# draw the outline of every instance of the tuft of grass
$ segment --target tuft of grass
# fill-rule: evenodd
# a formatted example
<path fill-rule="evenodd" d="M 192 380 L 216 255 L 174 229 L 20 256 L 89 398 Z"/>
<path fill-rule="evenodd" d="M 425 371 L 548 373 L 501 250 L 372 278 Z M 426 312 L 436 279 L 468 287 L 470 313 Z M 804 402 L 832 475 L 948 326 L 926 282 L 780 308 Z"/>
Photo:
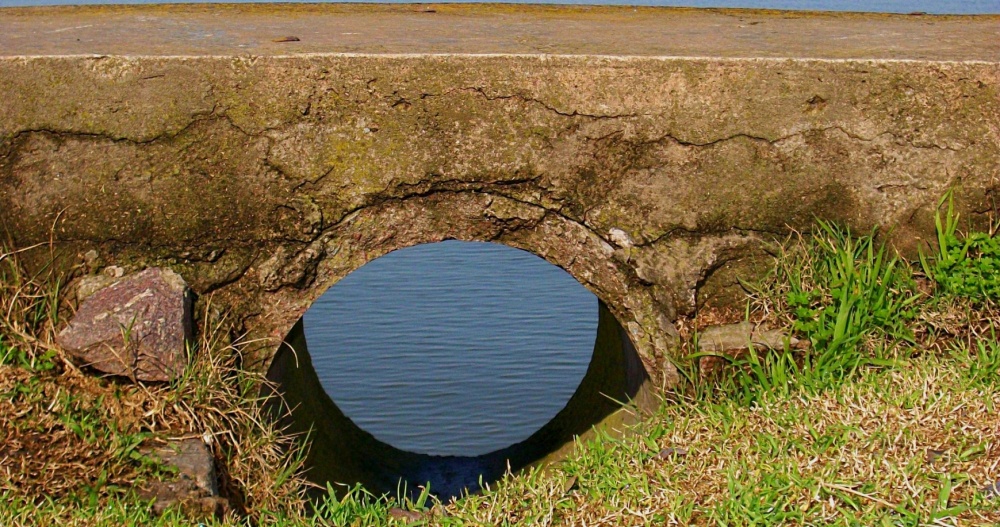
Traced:
<path fill-rule="evenodd" d="M 971 232 L 963 234 L 958 231 L 959 223 L 959 214 L 955 212 L 953 195 L 950 190 L 938 204 L 938 209 L 935 213 L 935 220 L 937 244 L 935 252 L 929 256 L 921 254 L 920 261 L 922 269 L 927 277 L 934 281 L 938 290 L 946 295 L 967 299 L 976 304 L 1000 302 L 1000 241 L 996 237 L 996 227 L 989 232 Z M 947 206 L 943 218 L 940 212 L 946 201 Z"/>
<path fill-rule="evenodd" d="M 180 408 L 186 419 L 184 425 L 186 432 L 206 438 L 215 449 L 223 490 L 237 511 L 256 521 L 281 510 L 292 515 L 305 513 L 308 504 L 306 494 L 309 484 L 302 474 L 302 464 L 306 453 L 300 438 L 287 435 L 275 422 L 271 410 L 265 408 L 265 394 L 274 391 L 261 389 L 268 383 L 262 372 L 244 368 L 244 352 L 258 343 L 231 336 L 225 316 L 217 313 L 208 302 L 202 317 L 198 344 L 189 351 L 190 360 L 184 375 L 162 389 L 155 398 L 160 409 Z"/>
<path fill-rule="evenodd" d="M 800 238 L 776 259 L 774 273 L 756 290 L 756 310 L 769 314 L 776 325 L 788 327 L 792 333 L 808 341 L 811 349 L 803 353 L 787 349 L 753 353 L 736 362 L 737 377 L 731 380 L 739 387 L 740 398 L 745 404 L 755 401 L 760 393 L 775 393 L 788 397 L 793 389 L 820 390 L 836 385 L 866 366 L 891 366 L 896 347 L 916 345 L 912 324 L 918 316 L 917 302 L 924 297 L 918 290 L 910 266 L 898 257 L 889 254 L 884 242 L 878 242 L 875 230 L 864 236 L 855 236 L 848 230 L 819 220 L 817 232 L 810 238 Z"/>
<path fill-rule="evenodd" d="M 919 299 L 910 268 L 897 257 L 888 255 L 884 243 L 876 242 L 876 232 L 854 238 L 849 230 L 820 221 L 820 232 L 777 263 L 777 281 L 783 285 L 785 306 L 793 330 L 809 340 L 814 350 L 829 355 L 843 354 L 871 344 L 865 340 L 874 337 L 892 341 L 913 343 L 913 333 L 908 325 L 916 316 L 913 304 Z"/>
<path fill-rule="evenodd" d="M 34 371 L 48 371 L 63 363 L 61 351 L 54 344 L 55 327 L 59 325 L 61 278 L 47 265 L 35 272 L 29 272 L 17 257 L 22 251 L 9 250 L 0 244 L 0 365 L 14 365 Z"/>
<path fill-rule="evenodd" d="M 326 498 L 319 503 L 313 511 L 316 520 L 333 525 L 385 525 L 388 521 L 389 515 L 388 511 L 392 503 L 389 499 L 376 497 L 357 484 L 338 499 L 333 488 L 328 485 Z"/>

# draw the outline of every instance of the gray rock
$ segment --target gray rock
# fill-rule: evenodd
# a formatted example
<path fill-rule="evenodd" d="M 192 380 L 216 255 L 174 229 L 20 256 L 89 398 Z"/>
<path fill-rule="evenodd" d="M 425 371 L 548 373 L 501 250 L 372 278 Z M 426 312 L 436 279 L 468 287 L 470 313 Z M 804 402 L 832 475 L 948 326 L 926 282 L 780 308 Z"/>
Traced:
<path fill-rule="evenodd" d="M 99 252 L 93 249 L 91 249 L 84 254 L 84 260 L 88 268 L 93 269 L 96 267 L 100 257 Z"/>
<path fill-rule="evenodd" d="M 997 481 L 983 488 L 981 491 L 986 498 L 993 500 L 1000 498 L 1000 480 Z"/>
<path fill-rule="evenodd" d="M 801 349 L 808 346 L 808 342 L 787 335 L 780 330 L 761 330 L 756 328 L 749 322 L 707 327 L 698 337 L 699 351 L 721 353 L 734 350 L 745 350 L 751 347 L 769 349 L 783 349 L 787 340 L 789 347 L 795 349 Z"/>
<path fill-rule="evenodd" d="M 79 279 L 76 286 L 76 295 L 78 303 L 81 303 L 95 293 L 119 281 L 117 278 L 106 275 L 87 275 Z"/>
<path fill-rule="evenodd" d="M 161 514 L 169 508 L 178 507 L 190 515 L 201 517 L 221 517 L 229 508 L 229 502 L 219 495 L 214 459 L 211 452 L 200 438 L 182 440 L 151 450 L 147 450 L 146 454 L 177 470 L 176 476 L 169 480 L 153 482 L 139 492 L 142 497 L 155 499 L 153 510 L 156 514 Z"/>
<path fill-rule="evenodd" d="M 425 513 L 407 510 L 397 507 L 389 508 L 388 514 L 391 519 L 400 520 L 406 523 L 418 522 L 425 519 L 427 515 Z"/>
<path fill-rule="evenodd" d="M 219 496 L 214 457 L 204 441 L 198 438 L 183 440 L 154 450 L 152 455 L 165 464 L 173 466 L 177 469 L 179 475 L 188 478 L 194 482 L 197 487 L 205 491 L 208 496 Z"/>
<path fill-rule="evenodd" d="M 192 299 L 186 284 L 179 275 L 167 269 L 151 268 L 120 280 L 87 296 L 70 322 L 57 336 L 57 343 L 84 364 L 106 373 L 124 376 L 143 381 L 169 381 L 182 373 L 187 360 L 186 345 L 193 338 Z M 85 289 L 93 286 L 84 282 Z"/>
<path fill-rule="evenodd" d="M 676 458 L 681 458 L 687 455 L 689 451 L 685 448 L 679 447 L 668 447 L 661 450 L 656 456 L 657 459 L 662 460 L 666 460 Z"/>

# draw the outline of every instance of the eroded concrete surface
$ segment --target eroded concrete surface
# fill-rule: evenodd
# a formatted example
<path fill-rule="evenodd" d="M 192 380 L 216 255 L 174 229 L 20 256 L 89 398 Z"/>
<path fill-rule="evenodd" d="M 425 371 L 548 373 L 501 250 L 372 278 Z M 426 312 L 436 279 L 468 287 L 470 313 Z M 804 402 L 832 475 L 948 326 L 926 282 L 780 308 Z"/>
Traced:
<path fill-rule="evenodd" d="M 910 251 L 933 231 L 933 207 L 946 190 L 956 186 L 960 208 L 975 220 L 992 209 L 1000 160 L 1000 16 L 948 17 L 614 8 L 458 6 L 287 6 L 34 8 L 0 10 L 0 223 L 18 247 L 55 241 L 61 253 L 83 262 L 91 249 L 89 268 L 166 266 L 178 271 L 205 302 L 227 309 L 252 335 L 279 341 L 318 295 L 350 271 L 396 248 L 448 238 L 497 241 L 528 250 L 566 269 L 603 300 L 629 331 L 654 380 L 669 384 L 673 320 L 707 302 L 725 302 L 738 274 L 752 275 L 761 254 L 793 229 L 808 230 L 818 216 L 861 229 L 891 227 L 896 245 Z M 298 42 L 271 42 L 290 35 Z"/>

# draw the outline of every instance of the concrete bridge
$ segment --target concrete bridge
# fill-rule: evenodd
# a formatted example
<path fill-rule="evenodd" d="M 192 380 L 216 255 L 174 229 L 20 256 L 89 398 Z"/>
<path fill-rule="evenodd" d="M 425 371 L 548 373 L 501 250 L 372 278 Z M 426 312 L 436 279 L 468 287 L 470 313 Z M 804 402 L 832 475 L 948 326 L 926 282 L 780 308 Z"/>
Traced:
<path fill-rule="evenodd" d="M 954 186 L 962 210 L 975 220 L 993 209 L 1000 171 L 1000 16 L 875 15 L 638 8 L 427 5 L 244 5 L 33 8 L 0 10 L 0 220 L 6 237 L 20 248 L 53 241 L 68 265 L 86 261 L 89 268 L 167 266 L 182 274 L 199 296 L 229 310 L 251 335 L 270 338 L 266 360 L 314 300 L 347 273 L 396 248 L 450 238 L 495 241 L 528 250 L 565 269 L 596 294 L 626 330 L 655 386 L 671 385 L 677 375 L 671 363 L 677 317 L 732 298 L 736 276 L 751 276 L 770 244 L 822 217 L 862 229 L 887 227 L 901 250 L 910 251 L 930 233 L 936 201 Z"/>

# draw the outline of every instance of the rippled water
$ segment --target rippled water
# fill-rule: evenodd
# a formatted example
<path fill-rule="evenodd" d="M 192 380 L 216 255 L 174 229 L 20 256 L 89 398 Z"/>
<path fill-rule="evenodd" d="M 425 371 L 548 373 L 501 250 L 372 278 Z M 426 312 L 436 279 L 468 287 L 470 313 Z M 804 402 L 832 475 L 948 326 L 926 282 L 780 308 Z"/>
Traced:
<path fill-rule="evenodd" d="M 554 416 L 572 395 L 587 369 L 593 349 L 597 322 L 597 299 L 563 270 L 529 253 L 496 244 L 448 241 L 403 249 L 373 261 L 344 278 L 317 301 L 305 316 L 305 332 L 315 368 L 325 389 L 349 418 L 378 438 L 399 448 L 427 454 L 478 455 L 524 440 Z"/>

